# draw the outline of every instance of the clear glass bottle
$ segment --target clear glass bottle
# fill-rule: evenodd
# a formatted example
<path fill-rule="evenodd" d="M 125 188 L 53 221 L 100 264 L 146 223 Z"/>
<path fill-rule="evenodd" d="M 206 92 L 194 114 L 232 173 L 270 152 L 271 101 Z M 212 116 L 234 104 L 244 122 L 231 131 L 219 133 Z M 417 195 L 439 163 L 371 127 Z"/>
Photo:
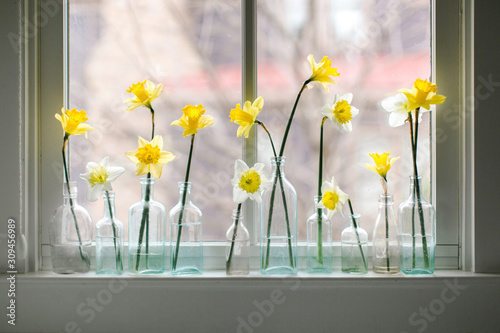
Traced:
<path fill-rule="evenodd" d="M 349 226 L 342 231 L 341 236 L 341 270 L 346 273 L 352 273 L 363 274 L 368 272 L 368 265 L 367 250 L 368 236 L 366 231 L 362 228 L 361 229 L 359 222 L 360 216 L 358 213 L 353 215 L 348 215 L 349 221 Z"/>
<path fill-rule="evenodd" d="M 373 252 L 372 256 L 373 266 L 373 272 L 381 274 L 397 274 L 400 270 L 400 244 L 399 231 L 394 214 L 393 207 L 394 200 L 392 194 L 381 194 L 379 197 L 378 213 L 373 232 Z"/>
<path fill-rule="evenodd" d="M 116 218 L 115 207 L 115 192 L 105 191 L 103 195 L 104 205 L 104 217 L 96 223 L 96 267 L 95 269 L 97 274 L 119 275 L 123 274 L 123 260 L 124 238 L 124 227 L 121 221 Z"/>
<path fill-rule="evenodd" d="M 315 208 L 313 214 L 308 219 L 306 223 L 307 237 L 307 250 L 306 271 L 310 273 L 331 273 L 333 270 L 333 256 L 332 237 L 333 229 L 331 221 L 324 212 L 324 209 L 320 208 L 319 209 Z M 321 201 L 322 197 L 320 196 L 314 196 L 314 208 Z"/>
<path fill-rule="evenodd" d="M 51 219 L 50 228 L 51 257 L 52 261 L 52 268 L 54 272 L 63 274 L 88 272 L 90 268 L 90 248 L 92 241 L 92 231 L 93 225 L 92 220 L 87 210 L 77 203 L 77 183 L 73 181 L 63 183 L 63 205 L 57 208 Z"/>
<path fill-rule="evenodd" d="M 421 176 L 410 176 L 410 194 L 407 200 L 399 206 L 398 215 L 401 231 L 401 269 L 404 274 L 432 274 L 434 271 L 435 257 L 435 208 L 422 197 Z"/>
<path fill-rule="evenodd" d="M 129 207 L 128 222 L 129 248 L 128 259 L 128 270 L 133 273 L 144 274 L 158 274 L 165 271 L 165 229 L 166 211 L 164 206 L 153 199 L 155 178 L 141 178 L 142 200 Z"/>
<path fill-rule="evenodd" d="M 179 203 L 169 212 L 171 229 L 170 239 L 171 257 L 171 275 L 195 275 L 203 273 L 203 257 L 202 234 L 202 213 L 199 208 L 194 205 L 191 200 L 191 182 L 178 182 L 179 194 Z"/>
<path fill-rule="evenodd" d="M 273 185 L 271 188 L 264 191 L 261 206 L 260 264 L 261 264 L 260 270 L 263 275 L 296 275 L 298 270 L 297 265 L 297 195 L 294 188 L 285 177 L 285 157 L 278 157 L 277 159 L 273 158 L 271 160 L 273 166 L 271 181 Z"/>
<path fill-rule="evenodd" d="M 231 275 L 249 275 L 249 262 L 250 240 L 248 229 L 245 227 L 243 213 L 240 203 L 239 209 L 234 209 L 232 215 L 233 223 L 226 233 L 226 274 Z"/>

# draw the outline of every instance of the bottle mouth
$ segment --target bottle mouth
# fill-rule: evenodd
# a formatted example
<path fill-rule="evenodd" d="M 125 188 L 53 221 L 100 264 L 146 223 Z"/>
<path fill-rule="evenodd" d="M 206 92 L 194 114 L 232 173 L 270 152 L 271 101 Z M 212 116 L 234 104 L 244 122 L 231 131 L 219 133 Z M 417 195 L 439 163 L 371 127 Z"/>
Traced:
<path fill-rule="evenodd" d="M 348 214 L 347 216 L 350 218 L 358 219 L 362 216 L 359 214 Z"/>
<path fill-rule="evenodd" d="M 151 177 L 152 178 L 144 177 L 142 178 L 140 178 L 140 183 L 143 184 L 153 184 L 155 182 L 155 178 Z"/>
<path fill-rule="evenodd" d="M 72 196 L 72 197 L 77 195 L 78 190 L 76 181 L 71 181 L 67 182 L 64 182 L 63 187 L 63 195 L 68 195 Z M 68 183 L 69 185 L 69 193 L 68 190 Z"/>
<path fill-rule="evenodd" d="M 191 183 L 190 181 L 188 182 L 178 182 L 178 186 L 179 190 L 186 190 L 184 189 L 190 190 L 191 188 Z"/>
<path fill-rule="evenodd" d="M 286 160 L 286 157 L 284 156 L 279 156 L 277 157 L 271 157 L 271 162 L 273 166 L 280 165 L 284 164 Z"/>

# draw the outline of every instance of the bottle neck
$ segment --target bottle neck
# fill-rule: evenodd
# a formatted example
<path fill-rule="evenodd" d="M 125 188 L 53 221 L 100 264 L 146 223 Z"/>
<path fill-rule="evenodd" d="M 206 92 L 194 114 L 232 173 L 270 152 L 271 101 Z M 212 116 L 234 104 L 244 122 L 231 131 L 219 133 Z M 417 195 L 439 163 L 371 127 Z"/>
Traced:
<path fill-rule="evenodd" d="M 243 210 L 242 207 L 239 212 L 238 209 L 234 209 L 232 214 L 233 224 L 235 224 L 237 220 L 240 226 L 243 225 L 244 221 Z"/>
<path fill-rule="evenodd" d="M 394 203 L 393 195 L 391 194 L 380 194 L 379 197 L 378 201 L 379 203 L 379 207 L 386 207 L 384 206 L 392 207 Z"/>
<path fill-rule="evenodd" d="M 359 228 L 359 224 L 360 214 L 356 214 L 352 215 L 350 214 L 348 215 L 349 219 L 350 227 L 355 228 Z"/>
<path fill-rule="evenodd" d="M 283 178 L 285 174 L 284 169 L 285 171 L 285 165 L 286 157 L 282 156 L 277 158 L 273 157 L 271 159 L 272 171 L 272 175 L 273 177 L 277 175 L 279 168 L 279 172 Z"/>
<path fill-rule="evenodd" d="M 103 195 L 104 205 L 104 217 L 107 218 L 111 219 L 115 217 L 115 196 L 114 192 L 105 191 Z"/>
<path fill-rule="evenodd" d="M 410 197 L 416 199 L 421 199 L 422 197 L 422 188 L 421 184 L 422 176 L 410 176 Z M 419 191 L 416 190 L 419 189 Z"/>
<path fill-rule="evenodd" d="M 191 200 L 191 182 L 180 182 L 178 183 L 179 195 L 179 202 L 181 205 L 183 200 L 184 200 L 184 204 L 190 202 Z"/>
<path fill-rule="evenodd" d="M 154 191 L 153 192 L 154 188 L 155 179 L 153 178 L 141 178 L 140 180 L 141 186 L 142 200 L 152 200 Z"/>
<path fill-rule="evenodd" d="M 75 181 L 71 181 L 68 183 L 66 182 L 63 183 L 63 191 L 64 205 L 70 205 L 70 198 L 72 202 L 74 205 L 76 202 L 78 189 L 77 188 L 77 184 Z M 69 183 L 69 187 L 68 186 Z"/>

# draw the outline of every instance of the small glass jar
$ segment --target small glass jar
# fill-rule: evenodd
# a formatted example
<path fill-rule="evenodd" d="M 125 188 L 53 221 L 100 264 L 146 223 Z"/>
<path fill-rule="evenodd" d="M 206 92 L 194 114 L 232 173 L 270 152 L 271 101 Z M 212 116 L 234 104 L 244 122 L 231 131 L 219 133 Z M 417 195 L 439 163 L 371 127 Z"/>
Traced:
<path fill-rule="evenodd" d="M 141 178 L 142 200 L 129 207 L 128 224 L 129 244 L 128 263 L 128 270 L 133 273 L 144 274 L 158 274 L 165 272 L 165 226 L 166 214 L 165 207 L 160 203 L 153 199 L 155 178 Z"/>
<path fill-rule="evenodd" d="M 233 222 L 231 226 L 226 233 L 226 274 L 231 275 L 249 275 L 249 262 L 250 240 L 249 232 L 248 231 L 244 224 L 244 219 L 240 204 L 238 209 L 233 210 L 232 218 Z"/>
<path fill-rule="evenodd" d="M 331 273 L 333 270 L 333 250 L 332 235 L 333 229 L 331 221 L 327 216 L 322 208 L 315 208 L 313 214 L 308 219 L 306 223 L 307 237 L 307 250 L 306 271 L 309 273 Z M 314 196 L 314 208 L 322 200 L 322 196 Z"/>
<path fill-rule="evenodd" d="M 360 227 L 359 222 L 360 214 L 355 214 L 353 215 L 348 215 L 349 219 L 349 226 L 342 231 L 341 238 L 341 270 L 346 273 L 352 273 L 363 274 L 368 272 L 368 264 L 366 255 L 367 251 L 368 236 L 366 231 Z"/>
<path fill-rule="evenodd" d="M 199 208 L 194 205 L 191 200 L 191 182 L 178 182 L 179 194 L 179 203 L 169 212 L 171 229 L 170 239 L 171 249 L 171 275 L 197 275 L 203 273 L 203 255 L 202 232 L 202 213 Z"/>
<path fill-rule="evenodd" d="M 379 203 L 378 213 L 373 232 L 373 253 L 372 257 L 373 265 L 373 272 L 381 274 L 397 274 L 400 270 L 400 236 L 393 210 L 393 204 L 394 202 L 392 194 L 381 194 L 378 201 Z"/>
<path fill-rule="evenodd" d="M 77 203 L 77 183 L 71 180 L 69 183 L 65 182 L 63 186 L 63 205 L 56 210 L 51 219 L 50 228 L 51 257 L 52 263 L 52 268 L 55 273 L 67 274 L 74 273 L 84 273 L 90 271 L 90 249 L 92 242 L 92 229 L 93 223 L 88 211 Z"/>
<path fill-rule="evenodd" d="M 115 207 L 115 193 L 106 190 L 103 195 L 104 205 L 104 217 L 96 223 L 96 274 L 120 275 L 123 274 L 123 259 L 124 237 L 124 228 L 122 222 L 116 218 Z"/>

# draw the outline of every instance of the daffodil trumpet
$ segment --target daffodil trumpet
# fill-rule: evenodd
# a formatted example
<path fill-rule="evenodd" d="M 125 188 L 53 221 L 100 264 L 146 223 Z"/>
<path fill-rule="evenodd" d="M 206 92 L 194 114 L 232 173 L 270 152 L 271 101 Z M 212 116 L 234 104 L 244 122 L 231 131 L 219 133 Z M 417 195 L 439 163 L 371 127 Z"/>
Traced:
<path fill-rule="evenodd" d="M 352 219 L 355 232 L 357 237 L 358 243 L 358 244 L 362 258 L 365 270 L 366 271 L 368 270 L 368 266 L 366 260 L 363 250 L 358 231 L 358 227 L 355 219 L 354 218 Z M 354 213 L 351 201 L 350 199 L 347 199 L 350 211 L 352 217 L 354 214 Z"/>

